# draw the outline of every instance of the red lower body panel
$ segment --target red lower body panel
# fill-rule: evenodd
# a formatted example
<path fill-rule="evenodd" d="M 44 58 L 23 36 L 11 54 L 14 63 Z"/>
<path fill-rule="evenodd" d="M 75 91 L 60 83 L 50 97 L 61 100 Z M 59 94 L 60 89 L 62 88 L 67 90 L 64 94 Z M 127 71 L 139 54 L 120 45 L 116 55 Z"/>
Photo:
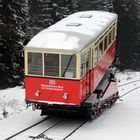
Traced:
<path fill-rule="evenodd" d="M 43 102 L 56 103 L 69 104 L 80 105 L 81 102 L 83 98 L 81 94 L 79 94 L 80 92 L 80 81 L 70 80 L 65 80 L 42 78 L 27 77 L 25 78 L 26 88 L 26 100 L 33 101 Z M 35 92 L 37 91 L 39 92 L 39 96 L 35 96 Z M 64 94 L 66 94 L 68 98 L 66 99 L 63 98 Z"/>

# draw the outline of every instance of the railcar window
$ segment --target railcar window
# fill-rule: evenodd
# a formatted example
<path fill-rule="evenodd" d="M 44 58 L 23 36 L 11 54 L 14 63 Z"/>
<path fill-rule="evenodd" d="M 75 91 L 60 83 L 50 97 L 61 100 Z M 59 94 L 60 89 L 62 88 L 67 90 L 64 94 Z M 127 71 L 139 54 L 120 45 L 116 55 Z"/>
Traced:
<path fill-rule="evenodd" d="M 81 55 L 81 59 L 80 70 L 80 75 L 81 77 L 85 75 L 86 71 L 85 73 L 85 63 L 86 65 L 85 60 L 85 53 L 84 51 Z"/>
<path fill-rule="evenodd" d="M 42 75 L 42 54 L 41 53 L 37 53 L 29 52 L 28 55 L 28 74 L 37 75 Z"/>
<path fill-rule="evenodd" d="M 59 74 L 59 54 L 46 54 L 48 53 L 44 54 L 44 61 L 45 65 L 44 63 L 45 67 L 44 65 L 45 70 L 44 71 L 46 76 L 57 76 L 58 78 Z"/>
<path fill-rule="evenodd" d="M 99 56 L 97 57 L 101 58 L 103 54 L 103 41 L 101 41 L 99 45 L 99 55 L 98 53 Z"/>
<path fill-rule="evenodd" d="M 86 57 L 85 55 L 86 59 L 86 74 L 90 69 L 90 61 L 89 63 L 90 57 L 90 51 L 88 49 L 86 52 Z"/>
<path fill-rule="evenodd" d="M 93 65 L 95 66 L 98 61 L 98 47 L 97 47 L 93 49 Z"/>
<path fill-rule="evenodd" d="M 107 43 L 108 45 L 107 41 L 107 37 L 106 35 L 104 42 L 104 51 L 106 51 L 107 47 Z"/>
<path fill-rule="evenodd" d="M 113 41 L 113 27 L 111 30 L 111 41 Z"/>
<path fill-rule="evenodd" d="M 74 55 L 61 55 L 61 77 L 74 78 L 76 78 L 76 56 Z"/>
<path fill-rule="evenodd" d="M 113 41 L 115 38 L 115 28 L 114 26 L 112 33 L 113 31 L 112 35 L 113 33 Z"/>
<path fill-rule="evenodd" d="M 109 33 L 109 45 L 110 45 L 112 40 L 111 37 L 111 30 Z"/>

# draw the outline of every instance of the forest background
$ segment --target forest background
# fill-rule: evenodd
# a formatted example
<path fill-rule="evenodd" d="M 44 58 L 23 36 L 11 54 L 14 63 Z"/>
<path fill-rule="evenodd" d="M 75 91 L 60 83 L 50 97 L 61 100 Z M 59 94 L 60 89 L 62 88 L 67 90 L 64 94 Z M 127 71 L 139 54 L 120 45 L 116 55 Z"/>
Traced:
<path fill-rule="evenodd" d="M 71 14 L 79 11 L 94 10 L 102 10 L 107 11 L 114 12 L 118 14 L 118 28 L 117 45 L 118 51 L 117 53 L 118 59 L 116 67 L 121 70 L 126 70 L 126 69 L 138 71 L 140 70 L 140 59 L 139 61 L 140 55 L 140 0 L 0 0 L 0 87 L 1 89 L 18 85 L 20 85 L 23 80 L 24 76 L 24 59 L 23 49 L 24 47 L 32 37 L 40 31 L 55 23 L 65 17 Z"/>

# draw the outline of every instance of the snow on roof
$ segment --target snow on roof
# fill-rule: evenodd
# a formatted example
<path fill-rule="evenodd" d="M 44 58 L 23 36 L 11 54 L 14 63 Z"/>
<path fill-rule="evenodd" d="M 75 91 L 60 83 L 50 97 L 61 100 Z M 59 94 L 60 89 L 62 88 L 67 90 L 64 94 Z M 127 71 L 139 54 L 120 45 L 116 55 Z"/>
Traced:
<path fill-rule="evenodd" d="M 75 53 L 82 50 L 84 48 L 91 43 L 94 43 L 98 37 L 102 35 L 111 24 L 117 19 L 117 15 L 113 13 L 102 11 L 86 11 L 82 12 L 78 12 L 71 15 L 61 20 L 55 24 L 42 31 L 32 38 L 25 48 L 26 49 L 48 50 L 53 51 L 70 51 Z"/>

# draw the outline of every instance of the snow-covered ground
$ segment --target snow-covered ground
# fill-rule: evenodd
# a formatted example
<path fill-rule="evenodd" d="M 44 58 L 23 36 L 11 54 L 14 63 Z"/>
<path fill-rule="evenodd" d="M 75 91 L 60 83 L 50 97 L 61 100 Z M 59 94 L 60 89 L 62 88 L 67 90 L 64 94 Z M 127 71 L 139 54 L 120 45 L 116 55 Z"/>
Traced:
<path fill-rule="evenodd" d="M 1 121 L 4 117 L 8 118 L 13 115 L 21 113 L 22 111 L 26 109 L 26 105 L 24 100 L 25 98 L 25 89 L 24 89 L 21 87 L 14 87 L 16 88 L 11 88 L 4 90 L 0 90 L 0 119 Z"/>
<path fill-rule="evenodd" d="M 94 121 L 91 123 L 87 123 L 80 129 L 75 133 L 72 136 L 70 140 L 74 140 L 72 139 L 79 140 L 139 140 L 140 138 L 140 88 L 138 88 L 138 89 L 131 92 L 122 98 L 123 101 L 117 101 L 117 102 L 112 108 L 107 110 L 99 117 Z M 140 79 L 140 72 L 127 72 L 123 73 L 119 73 L 117 77 L 118 77 L 119 82 L 117 83 L 120 85 L 127 82 L 134 81 L 138 79 Z M 119 87 L 119 92 L 120 96 L 133 89 L 139 86 L 140 86 L 140 81 L 125 86 Z"/>
<path fill-rule="evenodd" d="M 119 140 L 117 139 L 124 140 L 139 140 L 140 138 L 140 132 L 139 134 L 140 126 L 140 88 L 138 88 L 122 98 L 123 101 L 117 101 L 117 102 L 111 109 L 107 109 L 102 115 L 95 120 L 91 122 L 88 122 L 73 134 L 69 139 L 74 140 L 103 140 L 101 139 L 110 140 Z M 40 111 L 36 111 L 34 112 L 30 109 L 26 109 L 26 105 L 24 101 L 25 95 L 24 96 L 25 90 L 20 87 L 14 87 L 16 88 L 12 88 L 4 90 L 0 90 L 0 140 L 2 140 L 8 136 L 21 130 L 45 118 L 40 116 Z M 118 79 L 118 83 L 119 85 L 139 79 L 140 79 L 140 72 L 122 72 L 117 74 Z M 120 87 L 119 86 L 119 91 L 120 95 L 122 95 L 128 91 L 129 91 L 139 86 L 140 86 L 140 81 L 137 81 L 137 82 L 127 85 Z M 3 114 L 4 110 L 8 113 L 6 118 L 5 119 Z M 68 126 L 66 125 L 66 129 L 68 129 Z M 19 139 L 24 140 L 22 137 Z"/>

